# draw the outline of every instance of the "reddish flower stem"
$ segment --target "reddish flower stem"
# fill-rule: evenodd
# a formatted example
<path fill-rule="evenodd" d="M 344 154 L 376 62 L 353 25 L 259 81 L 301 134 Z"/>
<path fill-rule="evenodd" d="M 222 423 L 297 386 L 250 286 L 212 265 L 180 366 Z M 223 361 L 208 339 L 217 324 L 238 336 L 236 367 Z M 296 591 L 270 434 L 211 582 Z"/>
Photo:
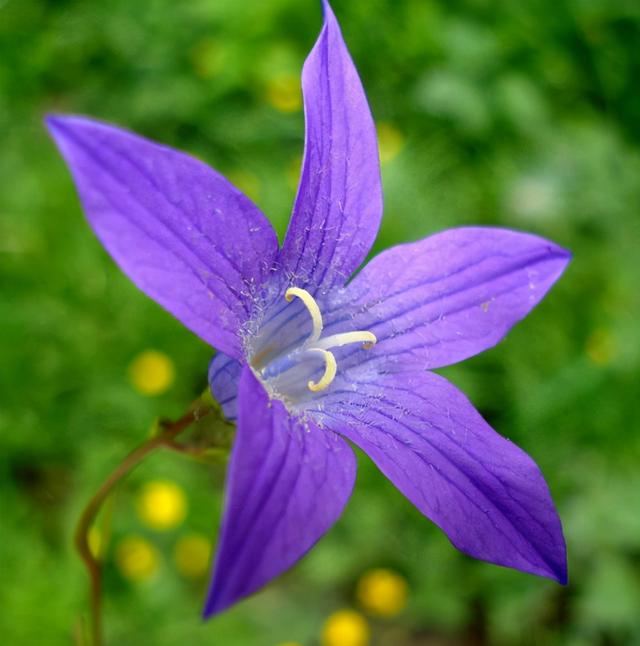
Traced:
<path fill-rule="evenodd" d="M 90 580 L 90 600 L 91 616 L 90 633 L 92 646 L 103 646 L 102 617 L 102 566 L 100 560 L 93 554 L 89 544 L 89 532 L 102 506 L 116 485 L 149 454 L 162 447 L 174 450 L 183 450 L 174 440 L 177 436 L 197 421 L 213 411 L 213 407 L 198 399 L 184 416 L 173 422 L 169 421 L 160 422 L 159 431 L 128 454 L 107 478 L 89 501 L 79 518 L 74 537 L 75 546 L 87 569 Z"/>

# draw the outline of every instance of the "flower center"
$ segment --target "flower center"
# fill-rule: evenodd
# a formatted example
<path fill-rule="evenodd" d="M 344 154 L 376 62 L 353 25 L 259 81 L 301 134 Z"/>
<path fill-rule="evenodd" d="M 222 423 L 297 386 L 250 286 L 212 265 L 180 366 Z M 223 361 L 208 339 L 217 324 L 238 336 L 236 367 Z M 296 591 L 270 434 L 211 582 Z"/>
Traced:
<path fill-rule="evenodd" d="M 292 286 L 285 293 L 285 300 L 290 304 L 295 298 L 299 299 L 311 317 L 312 329 L 305 339 L 284 351 L 277 354 L 272 351 L 273 346 L 269 344 L 266 350 L 256 353 L 251 360 L 251 365 L 263 381 L 274 384 L 274 389 L 280 393 L 294 390 L 295 382 L 299 382 L 309 374 L 309 370 L 319 358 L 324 363 L 324 371 L 318 380 L 307 379 L 306 388 L 313 393 L 325 390 L 335 379 L 337 372 L 337 361 L 330 349 L 361 342 L 363 348 L 370 349 L 377 341 L 376 335 L 368 331 L 354 331 L 328 335 L 323 337 L 323 321 L 322 314 L 317 302 L 307 290 Z"/>

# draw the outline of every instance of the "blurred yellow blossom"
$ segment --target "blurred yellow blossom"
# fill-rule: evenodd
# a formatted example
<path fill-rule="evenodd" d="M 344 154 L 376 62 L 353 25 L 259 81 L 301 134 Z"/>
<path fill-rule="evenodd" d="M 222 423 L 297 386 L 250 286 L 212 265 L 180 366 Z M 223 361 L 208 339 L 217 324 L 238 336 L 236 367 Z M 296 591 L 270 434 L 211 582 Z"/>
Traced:
<path fill-rule="evenodd" d="M 147 525 L 153 529 L 161 531 L 171 529 L 181 524 L 185 518 L 187 505 L 185 494 L 180 486 L 170 481 L 158 480 L 146 483 L 139 494 L 137 502 L 137 510 L 139 518 Z"/>
<path fill-rule="evenodd" d="M 370 638 L 370 631 L 369 626 L 365 618 L 357 612 L 345 609 L 331 614 L 326 621 L 323 628 L 321 642 L 323 646 L 367 646 Z"/>
<path fill-rule="evenodd" d="M 252 201 L 256 202 L 259 200 L 261 189 L 261 184 L 259 179 L 252 173 L 242 170 L 233 170 L 227 172 L 226 175 L 229 180 L 235 186 L 248 196 Z"/>
<path fill-rule="evenodd" d="M 298 75 L 287 73 L 283 73 L 268 80 L 266 90 L 266 101 L 273 107 L 281 112 L 288 113 L 298 111 L 302 106 L 302 100 L 300 82 Z"/>
<path fill-rule="evenodd" d="M 129 368 L 129 374 L 131 382 L 135 389 L 139 392 L 146 395 L 157 395 L 166 391 L 172 384 L 174 380 L 174 368 L 173 363 L 167 355 L 161 352 L 153 350 L 148 350 L 141 353 L 134 359 Z"/>
<path fill-rule="evenodd" d="M 403 577 L 387 569 L 374 569 L 364 574 L 359 581 L 356 594 L 359 602 L 368 612 L 380 616 L 389 617 L 397 614 L 405 607 L 407 598 L 407 583 Z"/>
<path fill-rule="evenodd" d="M 102 543 L 103 539 L 102 536 L 102 532 L 96 526 L 92 526 L 89 530 L 87 539 L 89 548 L 94 558 L 100 558 L 102 554 Z"/>
<path fill-rule="evenodd" d="M 184 536 L 179 539 L 174 549 L 173 555 L 178 571 L 184 576 L 188 578 L 195 579 L 202 577 L 207 573 L 208 569 L 211 550 L 211 543 L 204 535 L 193 533 Z"/>
<path fill-rule="evenodd" d="M 156 548 L 147 540 L 141 537 L 132 536 L 124 539 L 117 545 L 115 556 L 116 565 L 123 577 L 131 581 L 140 582 L 147 580 L 153 576 L 158 570 L 160 561 L 160 557 Z"/>
<path fill-rule="evenodd" d="M 295 156 L 290 162 L 287 166 L 285 173 L 286 173 L 287 182 L 288 186 L 294 190 L 297 188 L 299 182 L 301 170 L 302 162 L 302 158 L 299 156 Z"/>
<path fill-rule="evenodd" d="M 382 164 L 390 162 L 399 154 L 403 147 L 405 139 L 402 133 L 392 124 L 385 122 L 381 122 L 377 124 L 377 129 L 379 149 L 380 160 Z"/>
<path fill-rule="evenodd" d="M 604 366 L 608 364 L 614 359 L 616 352 L 615 344 L 611 334 L 606 330 L 601 328 L 593 331 L 587 340 L 585 350 L 588 357 L 593 363 L 599 366 Z"/>
<path fill-rule="evenodd" d="M 203 78 L 212 78 L 221 71 L 224 63 L 224 55 L 219 43 L 212 39 L 203 39 L 196 43 L 189 53 L 192 65 L 197 75 Z"/>

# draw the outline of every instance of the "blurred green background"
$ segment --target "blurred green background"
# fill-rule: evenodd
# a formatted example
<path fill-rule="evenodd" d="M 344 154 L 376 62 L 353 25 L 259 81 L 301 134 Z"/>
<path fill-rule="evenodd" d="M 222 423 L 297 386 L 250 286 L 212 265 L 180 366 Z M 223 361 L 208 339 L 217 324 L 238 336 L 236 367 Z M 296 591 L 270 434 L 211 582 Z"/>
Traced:
<path fill-rule="evenodd" d="M 175 454 L 155 454 L 121 486 L 94 536 L 106 561 L 105 621 L 109 645 L 319 645 L 348 646 L 347 633 L 379 645 L 640 644 L 640 333 L 640 4 L 634 0 L 457 0 L 334 0 L 334 7 L 367 91 L 380 134 L 386 211 L 376 250 L 452 226 L 482 224 L 520 228 L 546 236 L 573 250 L 575 261 L 545 301 L 495 349 L 443 373 L 465 390 L 493 426 L 532 454 L 546 475 L 564 523 L 569 550 L 570 584 L 566 589 L 545 580 L 468 559 L 455 551 L 444 536 L 405 501 L 362 455 L 357 489 L 343 518 L 299 566 L 252 599 L 205 625 L 198 618 L 206 585 L 206 556 L 219 522 L 224 465 L 195 463 Z M 204 387 L 211 350 L 132 286 L 106 255 L 84 222 L 68 172 L 41 124 L 46 111 L 84 113 L 116 123 L 199 156 L 230 177 L 262 207 L 282 235 L 289 216 L 302 149 L 299 71 L 322 23 L 317 0 L 110 0 L 0 0 L 0 494 L 0 642 L 17 646 L 73 644 L 87 603 L 86 576 L 70 544 L 74 522 L 84 503 L 124 454 L 146 437 L 156 416 L 178 416 Z M 385 584 L 371 585 L 371 570 L 390 570 Z"/>

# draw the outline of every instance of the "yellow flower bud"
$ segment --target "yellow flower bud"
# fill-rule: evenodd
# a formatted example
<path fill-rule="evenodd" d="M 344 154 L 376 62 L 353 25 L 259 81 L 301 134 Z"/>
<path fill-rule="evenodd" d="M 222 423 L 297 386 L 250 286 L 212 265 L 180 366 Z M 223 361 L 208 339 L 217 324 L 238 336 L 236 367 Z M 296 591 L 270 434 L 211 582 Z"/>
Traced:
<path fill-rule="evenodd" d="M 199 534 L 193 533 L 181 537 L 175 546 L 173 555 L 176 566 L 179 572 L 187 578 L 194 579 L 200 578 L 206 574 L 208 570 L 211 551 L 211 542 L 205 537 Z"/>
<path fill-rule="evenodd" d="M 377 124 L 377 129 L 379 149 L 380 160 L 382 164 L 392 161 L 400 152 L 404 146 L 404 136 L 396 127 L 389 123 L 382 122 Z"/>
<path fill-rule="evenodd" d="M 385 617 L 389 617 L 397 614 L 405 607 L 407 598 L 407 584 L 404 578 L 390 570 L 382 569 L 376 569 L 365 573 L 359 581 L 356 592 L 358 600 L 362 607 L 372 614 Z"/>
<path fill-rule="evenodd" d="M 342 610 L 336 612 L 329 616 L 324 625 L 321 640 L 322 646 L 367 646 L 370 638 L 370 631 L 369 626 L 365 618 L 360 614 L 351 610 Z"/>
<path fill-rule="evenodd" d="M 142 394 L 151 396 L 160 394 L 166 391 L 172 384 L 174 380 L 174 367 L 170 358 L 163 353 L 153 350 L 147 350 L 138 355 L 131 364 L 129 370 L 130 381 L 135 389 Z"/>
<path fill-rule="evenodd" d="M 124 539 L 119 543 L 116 549 L 115 556 L 116 565 L 124 578 L 134 582 L 141 582 L 149 579 L 156 573 L 159 567 L 160 557 L 155 547 L 147 540 L 141 537 L 133 536 Z"/>
<path fill-rule="evenodd" d="M 186 515 L 187 502 L 183 490 L 175 482 L 158 480 L 146 483 L 139 494 L 137 502 L 137 513 L 142 522 L 151 528 L 160 531 L 168 530 L 176 527 L 182 523 Z"/>
<path fill-rule="evenodd" d="M 102 556 L 103 541 L 102 532 L 94 524 L 89 530 L 87 538 L 89 549 L 94 558 L 98 559 Z"/>
<path fill-rule="evenodd" d="M 232 184 L 238 188 L 254 202 L 258 202 L 260 198 L 261 188 L 260 179 L 250 172 L 242 170 L 232 170 L 225 172 L 226 176 Z"/>
<path fill-rule="evenodd" d="M 266 90 L 266 99 L 269 104 L 280 112 L 289 113 L 297 111 L 302 107 L 302 101 L 300 83 L 299 78 L 293 74 L 282 74 L 272 78 L 268 82 Z"/>
<path fill-rule="evenodd" d="M 604 329 L 600 328 L 593 331 L 588 338 L 586 344 L 585 351 L 591 362 L 599 366 L 605 366 L 611 363 L 616 355 L 616 349 L 614 340 L 610 332 Z"/>
<path fill-rule="evenodd" d="M 302 163 L 302 157 L 296 156 L 290 161 L 285 170 L 285 174 L 288 186 L 294 191 L 297 187 L 300 179 Z"/>

